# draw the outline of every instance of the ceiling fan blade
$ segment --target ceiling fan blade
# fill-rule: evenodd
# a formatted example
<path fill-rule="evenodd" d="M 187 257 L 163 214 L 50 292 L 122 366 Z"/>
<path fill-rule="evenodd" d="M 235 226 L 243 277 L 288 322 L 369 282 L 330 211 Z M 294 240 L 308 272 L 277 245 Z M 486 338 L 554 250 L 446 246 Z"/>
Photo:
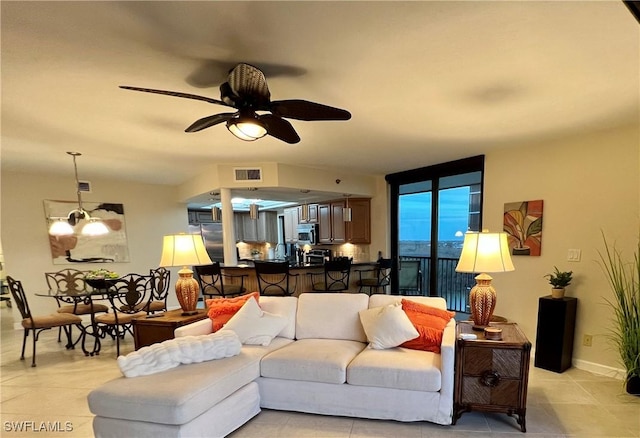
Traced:
<path fill-rule="evenodd" d="M 275 101 L 271 103 L 271 112 L 281 117 L 289 118 L 308 121 L 327 120 L 350 120 L 351 114 L 345 110 L 329 106 L 303 100 L 282 100 L 280 101 Z"/>
<path fill-rule="evenodd" d="M 254 103 L 260 105 L 266 105 L 270 100 L 270 94 L 265 77 L 262 71 L 251 65 L 244 63 L 240 63 L 229 73 L 228 82 L 234 93 L 250 103 Z"/>
<path fill-rule="evenodd" d="M 220 123 L 225 122 L 232 118 L 236 113 L 222 113 L 202 118 L 196 121 L 186 129 L 185 128 L 185 132 L 196 132 L 215 125 Z"/>
<path fill-rule="evenodd" d="M 266 114 L 259 117 L 260 121 L 264 122 L 268 134 L 285 142 L 290 144 L 299 143 L 300 138 L 291 124 L 287 121 L 277 116 L 270 114 Z"/>
<path fill-rule="evenodd" d="M 119 86 L 119 88 L 129 90 L 145 92 L 166 95 L 177 97 L 186 98 L 204 101 L 209 103 L 227 106 L 231 106 L 230 105 L 220 100 L 210 98 L 202 96 L 186 93 L 170 91 L 153 89 L 136 87 L 130 86 Z"/>

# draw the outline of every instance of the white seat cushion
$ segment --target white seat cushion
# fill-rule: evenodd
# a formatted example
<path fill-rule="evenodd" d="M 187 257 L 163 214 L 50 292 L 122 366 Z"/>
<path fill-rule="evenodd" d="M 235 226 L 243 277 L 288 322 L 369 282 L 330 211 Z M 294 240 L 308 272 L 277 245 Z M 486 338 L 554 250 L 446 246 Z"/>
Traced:
<path fill-rule="evenodd" d="M 347 369 L 347 383 L 360 386 L 371 386 L 422 391 L 440 391 L 442 378 L 440 369 L 441 363 L 441 355 L 435 353 L 419 350 L 414 350 L 398 347 L 393 349 L 379 350 L 368 348 L 361 352 L 349 365 Z"/>
<path fill-rule="evenodd" d="M 319 339 L 302 339 L 270 353 L 263 358 L 261 364 L 261 373 L 262 377 L 341 384 L 346 382 L 346 373 L 348 364 L 367 346 L 363 343 L 355 341 Z"/>

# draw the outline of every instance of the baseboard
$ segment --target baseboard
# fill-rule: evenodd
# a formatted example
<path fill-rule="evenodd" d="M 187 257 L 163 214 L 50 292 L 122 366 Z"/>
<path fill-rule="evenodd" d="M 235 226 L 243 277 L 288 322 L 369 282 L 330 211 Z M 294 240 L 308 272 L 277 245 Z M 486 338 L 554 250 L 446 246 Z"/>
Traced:
<path fill-rule="evenodd" d="M 624 369 L 616 368 L 600 364 L 578 359 L 573 359 L 572 364 L 576 368 L 596 374 L 605 376 L 613 378 L 620 380 L 624 380 L 626 377 L 626 373 Z"/>

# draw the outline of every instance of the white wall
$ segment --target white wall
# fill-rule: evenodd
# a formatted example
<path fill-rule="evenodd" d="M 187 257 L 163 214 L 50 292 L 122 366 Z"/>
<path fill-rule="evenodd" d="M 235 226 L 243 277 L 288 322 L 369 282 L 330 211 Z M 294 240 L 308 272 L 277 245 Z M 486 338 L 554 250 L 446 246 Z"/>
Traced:
<path fill-rule="evenodd" d="M 589 369 L 593 363 L 611 367 L 620 368 L 615 349 L 607 337 L 612 312 L 603 304 L 605 297 L 612 296 L 598 262 L 598 251 L 603 249 L 602 232 L 630 257 L 639 236 L 640 135 L 637 127 L 528 144 L 525 148 L 504 148 L 486 154 L 484 201 L 484 227 L 494 231 L 502 231 L 502 215 L 505 202 L 544 199 L 542 252 L 540 257 L 513 256 L 516 271 L 493 275 L 498 297 L 496 313 L 518 323 L 535 346 L 538 298 L 550 294 L 550 287 L 543 276 L 557 266 L 561 270 L 573 270 L 575 279 L 567 289 L 567 295 L 578 298 L 577 322 L 575 332 L 574 360 L 583 368 Z M 567 249 L 582 249 L 581 262 L 567 262 Z M 593 334 L 593 347 L 582 346 L 583 334 Z"/>
<path fill-rule="evenodd" d="M 6 266 L 6 274 L 22 281 L 33 312 L 37 314 L 54 311 L 57 307 L 53 299 L 33 296 L 34 292 L 47 290 L 44 272 L 55 271 L 69 267 L 84 270 L 105 267 L 121 274 L 135 273 L 148 273 L 150 268 L 157 268 L 160 258 L 163 235 L 187 231 L 188 220 L 186 206 L 176 201 L 176 189 L 170 186 L 140 184 L 111 180 L 99 180 L 88 178 L 92 184 L 92 193 L 83 194 L 83 201 L 123 203 L 130 256 L 130 263 L 54 265 L 52 261 L 43 204 L 43 200 L 76 200 L 73 176 L 64 177 L 6 172 L 1 173 L 1 236 Z M 178 306 L 174 293 L 169 293 L 169 306 Z M 177 270 L 172 269 L 172 281 L 177 278 Z M 19 316 L 14 305 L 14 315 L 19 322 Z"/>

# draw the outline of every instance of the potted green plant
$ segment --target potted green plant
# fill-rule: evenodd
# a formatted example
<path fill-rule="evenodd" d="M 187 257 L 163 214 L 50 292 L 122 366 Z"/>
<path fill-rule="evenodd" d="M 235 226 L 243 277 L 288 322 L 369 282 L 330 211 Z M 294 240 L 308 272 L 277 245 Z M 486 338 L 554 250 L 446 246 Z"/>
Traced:
<path fill-rule="evenodd" d="M 611 338 L 617 347 L 620 358 L 626 372 L 626 389 L 629 394 L 640 395 L 640 240 L 639 240 L 631 262 L 624 259 L 621 253 L 615 246 L 609 246 L 603 234 L 605 252 L 600 254 L 601 264 L 613 293 L 613 298 L 605 298 L 606 303 L 614 312 Z"/>
<path fill-rule="evenodd" d="M 573 271 L 561 271 L 556 267 L 554 265 L 554 272 L 549 274 L 545 275 L 549 282 L 552 286 L 552 298 L 559 299 L 564 297 L 565 287 L 571 284 Z"/>

